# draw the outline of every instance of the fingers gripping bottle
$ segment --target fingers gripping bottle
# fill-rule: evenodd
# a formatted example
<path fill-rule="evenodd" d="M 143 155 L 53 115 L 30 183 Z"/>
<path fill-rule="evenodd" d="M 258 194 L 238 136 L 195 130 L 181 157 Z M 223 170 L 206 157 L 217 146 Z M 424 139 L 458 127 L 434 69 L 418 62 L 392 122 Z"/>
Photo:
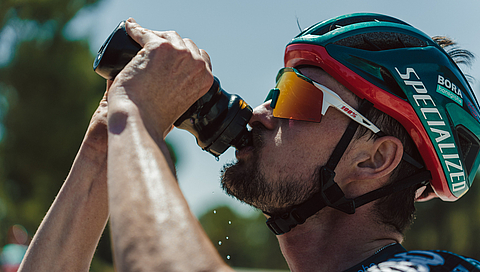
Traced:
<path fill-rule="evenodd" d="M 177 127 L 188 131 L 196 137 L 198 145 L 204 150 L 217 157 L 224 153 L 231 145 L 238 149 L 251 144 L 251 134 L 246 127 L 252 115 L 252 109 L 243 99 L 236 95 L 227 93 L 221 88 L 218 78 L 214 77 L 214 81 L 208 92 L 194 103 L 174 124 Z M 127 33 L 125 27 L 125 21 L 122 21 L 111 34 L 99 50 L 93 65 L 94 71 L 105 79 L 113 80 L 116 76 L 142 48 L 139 44 L 134 41 Z"/>

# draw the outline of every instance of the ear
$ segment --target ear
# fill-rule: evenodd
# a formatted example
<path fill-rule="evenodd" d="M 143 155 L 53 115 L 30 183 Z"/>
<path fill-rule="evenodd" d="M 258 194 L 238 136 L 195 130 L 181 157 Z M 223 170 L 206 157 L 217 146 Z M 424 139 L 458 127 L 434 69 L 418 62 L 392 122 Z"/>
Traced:
<path fill-rule="evenodd" d="M 356 168 L 355 170 L 357 179 L 377 179 L 389 176 L 402 160 L 403 152 L 403 145 L 398 138 L 391 136 L 385 136 L 376 139 L 373 141 L 367 141 L 362 144 L 358 151 L 360 151 L 355 158 L 357 159 L 355 163 Z"/>

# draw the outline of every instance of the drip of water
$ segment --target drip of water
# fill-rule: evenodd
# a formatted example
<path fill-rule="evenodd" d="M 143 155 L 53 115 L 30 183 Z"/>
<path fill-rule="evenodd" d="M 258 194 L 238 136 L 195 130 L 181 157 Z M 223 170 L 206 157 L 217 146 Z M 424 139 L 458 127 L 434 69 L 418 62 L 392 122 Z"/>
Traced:
<path fill-rule="evenodd" d="M 215 210 L 213 210 L 213 213 L 216 214 L 218 212 Z"/>
<path fill-rule="evenodd" d="M 218 241 L 218 245 L 222 245 L 222 241 Z"/>
<path fill-rule="evenodd" d="M 231 256 L 229 255 L 227 255 L 226 258 L 228 260 L 230 260 Z"/>
<path fill-rule="evenodd" d="M 228 238 L 230 237 L 226 236 L 226 240 L 230 239 Z"/>
<path fill-rule="evenodd" d="M 228 224 L 231 225 L 233 223 L 230 221 L 228 221 Z"/>

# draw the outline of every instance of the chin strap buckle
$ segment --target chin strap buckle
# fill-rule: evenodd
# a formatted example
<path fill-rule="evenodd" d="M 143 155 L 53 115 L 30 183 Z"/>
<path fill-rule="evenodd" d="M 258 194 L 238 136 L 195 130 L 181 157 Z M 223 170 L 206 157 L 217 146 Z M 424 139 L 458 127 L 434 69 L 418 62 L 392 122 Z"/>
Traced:
<path fill-rule="evenodd" d="M 306 219 L 305 219 L 299 215 L 296 208 L 293 208 L 291 211 L 284 213 L 280 215 L 274 215 L 269 218 L 266 222 L 267 225 L 270 229 L 275 235 L 280 235 L 286 233 L 296 226 L 304 223 Z"/>

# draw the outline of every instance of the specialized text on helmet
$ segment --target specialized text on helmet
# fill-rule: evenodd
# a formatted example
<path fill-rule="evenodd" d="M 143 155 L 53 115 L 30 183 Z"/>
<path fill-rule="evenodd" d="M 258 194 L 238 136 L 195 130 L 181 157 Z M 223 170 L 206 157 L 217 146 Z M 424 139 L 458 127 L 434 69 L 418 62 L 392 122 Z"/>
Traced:
<path fill-rule="evenodd" d="M 403 80 L 407 88 L 412 87 L 416 94 L 411 95 L 415 103 L 415 105 L 420 112 L 419 118 L 423 119 L 427 125 L 425 129 L 438 135 L 432 142 L 442 154 L 438 157 L 443 163 L 447 171 L 445 174 L 450 181 L 452 191 L 455 192 L 466 189 L 467 184 L 465 179 L 465 174 L 453 137 L 449 131 L 446 123 L 447 117 L 442 114 L 438 109 L 434 101 L 428 92 L 424 84 L 420 79 L 414 68 L 406 68 L 406 72 L 402 74 L 395 66 L 395 68 L 398 74 Z M 458 88 L 452 89 L 454 85 L 449 84 L 449 90 L 456 92 L 456 91 L 461 92 Z M 443 82 L 445 85 L 445 80 Z"/>

